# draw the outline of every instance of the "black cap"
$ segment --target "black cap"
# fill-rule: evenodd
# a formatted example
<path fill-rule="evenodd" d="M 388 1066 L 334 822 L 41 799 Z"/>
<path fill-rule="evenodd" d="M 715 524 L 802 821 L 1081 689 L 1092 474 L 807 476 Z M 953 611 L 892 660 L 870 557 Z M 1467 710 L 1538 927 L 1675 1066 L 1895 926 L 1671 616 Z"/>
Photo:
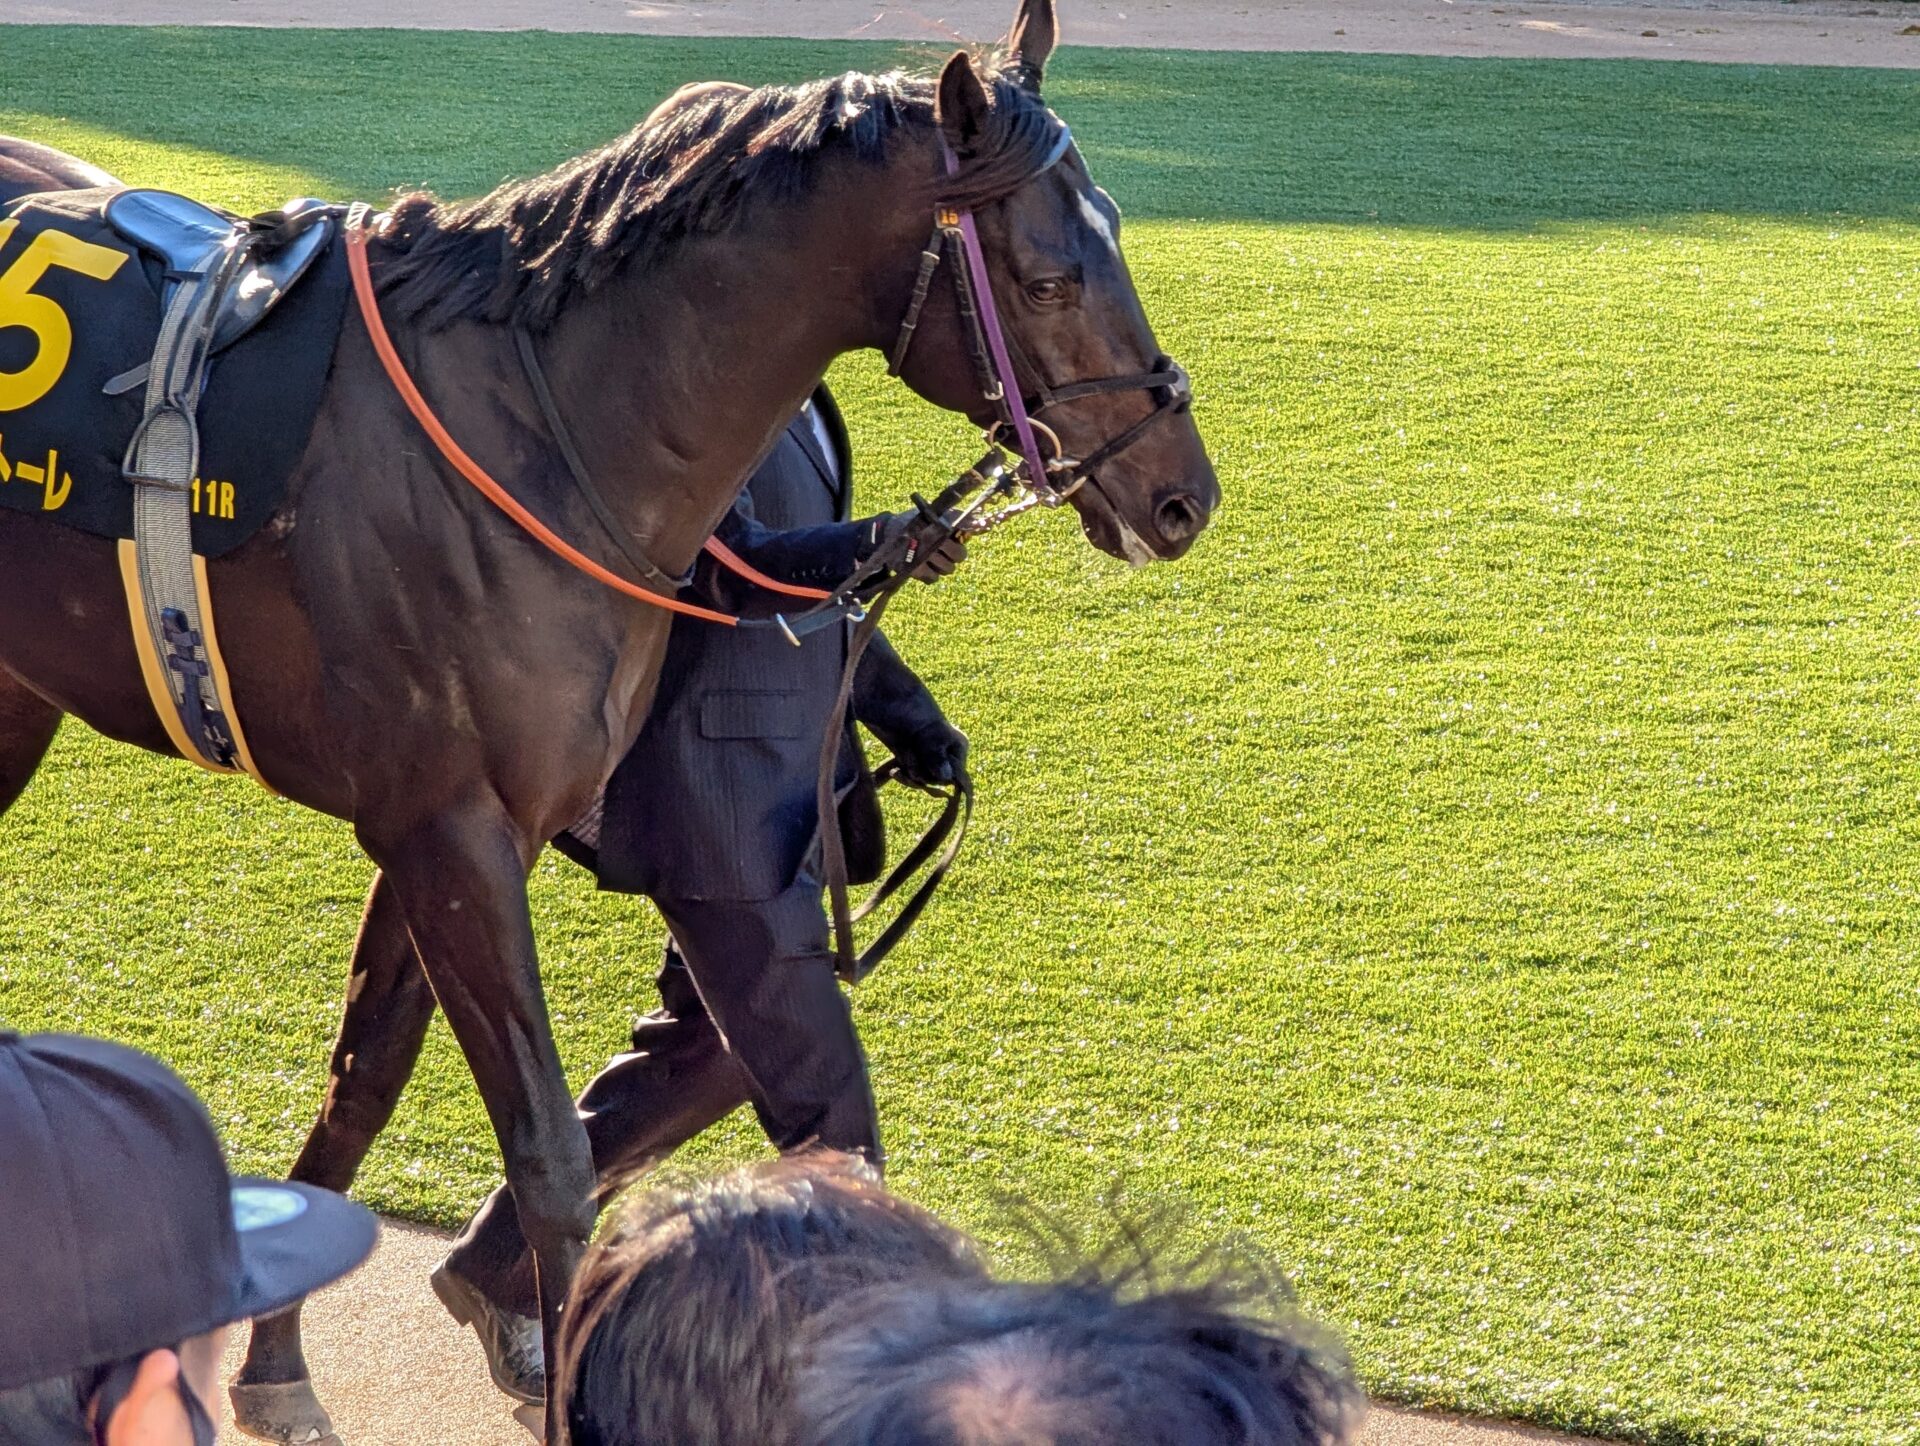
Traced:
<path fill-rule="evenodd" d="M 0 1032 L 0 1275 L 6 1302 L 0 1310 L 0 1392 L 169 1346 L 225 1325 L 283 1309 L 359 1265 L 372 1250 L 378 1228 L 371 1212 L 331 1192 L 286 1182 L 230 1176 L 211 1121 L 193 1093 L 163 1064 L 127 1047 L 81 1037 Z"/>

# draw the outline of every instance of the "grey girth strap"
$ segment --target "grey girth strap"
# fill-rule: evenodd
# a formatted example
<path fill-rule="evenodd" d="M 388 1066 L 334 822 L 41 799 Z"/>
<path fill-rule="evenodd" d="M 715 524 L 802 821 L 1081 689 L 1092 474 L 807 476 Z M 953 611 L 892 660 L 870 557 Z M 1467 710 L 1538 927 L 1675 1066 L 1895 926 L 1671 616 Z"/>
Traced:
<path fill-rule="evenodd" d="M 193 570 L 190 488 L 199 466 L 198 411 L 219 303 L 256 241 L 252 232 L 238 231 L 208 252 L 195 270 L 168 272 L 170 287 L 148 377 L 144 417 L 129 446 L 122 471 L 135 488 L 133 514 L 139 579 L 147 626 L 185 732 L 208 765 L 231 770 L 240 767 L 228 707 L 210 663 Z"/>

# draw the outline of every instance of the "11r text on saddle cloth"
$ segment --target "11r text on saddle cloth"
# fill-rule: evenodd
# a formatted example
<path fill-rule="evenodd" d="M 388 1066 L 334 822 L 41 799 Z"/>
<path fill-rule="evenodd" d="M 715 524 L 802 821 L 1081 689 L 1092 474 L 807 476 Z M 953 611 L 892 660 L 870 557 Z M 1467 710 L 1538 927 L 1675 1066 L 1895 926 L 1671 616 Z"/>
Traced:
<path fill-rule="evenodd" d="M 161 319 L 163 276 L 160 263 L 117 235 L 101 216 L 109 191 L 75 191 L 26 198 L 0 214 L 0 506 L 29 511 L 100 536 L 119 539 L 133 536 L 133 487 L 121 472 L 127 446 L 143 415 L 144 383 L 114 397 L 106 394 L 107 383 L 150 360 Z M 344 314 L 347 280 L 343 249 L 337 244 L 265 320 L 212 360 L 200 409 L 201 459 L 191 490 L 193 552 L 218 557 L 252 537 L 279 509 L 287 479 L 305 449 Z"/>

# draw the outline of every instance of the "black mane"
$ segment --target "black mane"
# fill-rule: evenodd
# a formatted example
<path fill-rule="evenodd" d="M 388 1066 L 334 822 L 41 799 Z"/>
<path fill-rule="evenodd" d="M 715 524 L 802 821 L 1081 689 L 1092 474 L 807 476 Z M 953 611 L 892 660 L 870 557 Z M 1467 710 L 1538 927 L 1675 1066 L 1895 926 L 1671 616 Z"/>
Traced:
<path fill-rule="evenodd" d="M 752 204 L 789 202 L 807 190 L 818 158 L 834 147 L 872 165 L 884 161 L 897 135 L 934 126 L 934 82 L 893 73 L 879 76 L 852 73 L 803 85 L 703 95 L 604 147 L 533 179 L 511 182 L 476 200 L 447 204 L 421 193 L 398 200 L 378 253 L 376 282 L 395 315 L 432 329 L 466 318 L 544 328 L 566 304 L 626 265 L 649 265 L 685 237 L 722 231 Z M 952 181 L 937 196 L 961 206 L 982 204 L 1011 192 L 1041 165 L 1060 135 L 1060 123 L 1035 95 L 1003 76 L 986 81 L 993 102 L 990 123 Z"/>

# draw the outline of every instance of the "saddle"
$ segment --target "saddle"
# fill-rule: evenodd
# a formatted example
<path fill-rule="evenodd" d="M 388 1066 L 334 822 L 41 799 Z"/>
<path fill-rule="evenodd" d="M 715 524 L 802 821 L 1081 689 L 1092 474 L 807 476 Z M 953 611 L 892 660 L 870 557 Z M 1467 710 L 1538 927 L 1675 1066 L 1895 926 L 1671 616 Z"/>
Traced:
<path fill-rule="evenodd" d="M 258 325 L 326 250 L 334 234 L 339 209 L 314 198 L 297 198 L 278 210 L 245 220 L 175 193 L 151 189 L 129 189 L 114 195 L 104 209 L 104 218 L 116 233 L 164 265 L 163 309 L 171 305 L 183 279 L 208 273 L 223 251 L 235 245 L 244 234 L 266 232 L 260 243 L 248 247 L 230 282 L 214 301 L 208 356 L 226 349 Z M 106 394 L 119 395 L 148 380 L 151 363 L 144 363 L 108 381 Z"/>

